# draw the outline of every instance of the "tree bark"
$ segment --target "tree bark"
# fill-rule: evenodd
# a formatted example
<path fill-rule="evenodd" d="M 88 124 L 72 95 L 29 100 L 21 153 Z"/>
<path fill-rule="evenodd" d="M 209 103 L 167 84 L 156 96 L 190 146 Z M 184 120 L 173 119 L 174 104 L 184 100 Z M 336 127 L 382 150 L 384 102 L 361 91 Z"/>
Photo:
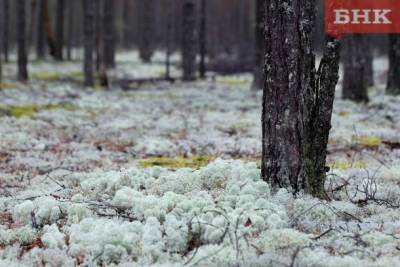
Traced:
<path fill-rule="evenodd" d="M 137 8 L 139 32 L 140 36 L 138 40 L 138 46 L 140 59 L 144 62 L 148 63 L 150 62 L 154 52 L 154 47 L 152 42 L 152 38 L 154 38 L 154 34 L 155 30 L 154 29 L 155 25 L 153 24 L 154 20 L 155 10 L 155 4 L 154 0 L 148 0 L 144 1 L 140 0 L 137 3 Z"/>
<path fill-rule="evenodd" d="M 67 17 L 68 23 L 68 31 L 67 36 L 68 34 L 67 47 L 67 60 L 72 60 L 72 51 L 73 45 L 74 27 L 74 23 L 75 5 L 75 1 L 73 0 L 69 0 L 68 3 L 68 19 Z"/>
<path fill-rule="evenodd" d="M 195 80 L 196 76 L 196 33 L 195 29 L 196 27 L 195 6 L 194 2 L 190 0 L 186 0 L 183 5 L 183 19 L 182 24 L 183 28 L 182 43 L 182 57 L 183 79 L 185 81 L 190 81 Z"/>
<path fill-rule="evenodd" d="M 3 35 L 4 19 L 3 21 L 4 15 L 4 5 L 0 6 L 0 44 L 2 45 L 4 40 L 3 39 Z M 3 71 L 2 70 L 2 48 L 1 46 L 0 53 L 0 84 L 2 81 L 2 75 Z M 1 1 L 0 4 L 2 4 Z"/>
<path fill-rule="evenodd" d="M 94 26 L 95 4 L 95 0 L 86 0 L 82 1 L 83 5 L 84 19 L 83 18 L 84 40 L 84 72 L 85 80 L 84 82 L 86 86 L 92 87 L 94 86 L 93 69 L 93 54 L 95 38 L 94 33 L 95 31 Z"/>
<path fill-rule="evenodd" d="M 206 75 L 205 56 L 206 58 L 206 46 L 207 42 L 206 37 L 207 39 L 206 26 L 207 19 L 206 14 L 206 0 L 201 0 L 200 17 L 200 29 L 199 33 L 200 49 L 200 56 L 199 71 L 199 75 L 201 79 L 204 79 Z"/>
<path fill-rule="evenodd" d="M 367 60 L 364 49 L 366 40 L 365 36 L 358 34 L 352 34 L 344 37 L 343 44 L 343 63 L 344 67 L 343 88 L 343 99 L 351 100 L 357 102 L 367 102 L 369 101 L 366 82 L 366 70 Z"/>
<path fill-rule="evenodd" d="M 44 30 L 46 34 L 47 41 L 49 48 L 49 52 L 52 57 L 57 58 L 57 52 L 58 48 L 57 46 L 57 42 L 54 36 L 52 26 L 51 20 L 48 7 L 48 1 L 46 0 L 41 0 L 44 2 L 43 5 L 43 24 Z"/>
<path fill-rule="evenodd" d="M 57 1 L 56 12 L 56 39 L 57 47 L 56 54 L 55 56 L 56 60 L 62 61 L 63 59 L 64 36 L 64 24 L 65 4 L 65 0 L 59 0 Z"/>
<path fill-rule="evenodd" d="M 44 59 L 45 55 L 45 37 L 44 18 L 45 0 L 39 0 L 37 12 L 38 12 L 37 19 L 38 20 L 37 27 L 36 47 L 36 52 L 38 60 L 39 59 Z"/>
<path fill-rule="evenodd" d="M 5 10 L 3 11 L 4 16 L 0 18 L 1 19 L 3 19 L 3 30 L 1 34 L 2 34 L 2 43 L 1 43 L 3 51 L 4 57 L 4 61 L 7 62 L 9 61 L 9 45 L 8 47 L 9 41 L 9 31 L 10 11 L 10 7 L 9 0 L 3 0 L 3 7 L 1 7 Z"/>
<path fill-rule="evenodd" d="M 264 61 L 263 63 L 264 55 L 264 20 L 265 10 L 264 6 L 265 2 L 264 0 L 256 0 L 256 7 L 255 14 L 256 12 L 255 31 L 255 66 L 253 74 L 254 78 L 253 77 L 252 89 L 262 89 L 264 80 L 263 77 L 264 76 L 263 69 Z"/>
<path fill-rule="evenodd" d="M 104 51 L 103 51 L 105 67 L 108 68 L 115 68 L 115 33 L 116 31 L 114 19 L 114 14 L 115 10 L 114 5 L 114 0 L 104 0 L 103 11 L 104 16 L 103 19 L 103 38 L 104 46 L 103 44 Z"/>
<path fill-rule="evenodd" d="M 391 34 L 389 37 L 389 67 L 387 87 L 387 93 L 393 95 L 400 95 L 400 34 Z"/>
<path fill-rule="evenodd" d="M 271 184 L 272 188 L 286 188 L 293 193 L 303 191 L 321 198 L 325 197 L 324 186 L 326 169 L 325 164 L 335 88 L 338 78 L 339 56 L 339 41 L 327 37 L 323 58 L 317 71 L 315 69 L 315 58 L 312 43 L 315 20 L 315 0 L 296 1 L 268 0 L 265 3 L 265 24 L 266 30 L 265 45 L 265 81 L 264 86 L 262 120 L 263 150 L 261 171 L 263 179 Z"/>
<path fill-rule="evenodd" d="M 28 80 L 27 62 L 26 41 L 26 26 L 25 17 L 26 19 L 25 12 L 26 11 L 25 4 L 25 0 L 17 0 L 16 3 L 17 29 L 17 33 L 18 55 L 18 80 L 22 82 L 24 82 Z"/>
<path fill-rule="evenodd" d="M 170 73 L 171 63 L 170 61 L 172 49 L 173 31 L 173 26 L 172 28 L 174 18 L 173 16 L 174 4 L 174 0 L 172 0 L 166 2 L 167 6 L 165 7 L 168 11 L 166 19 L 167 20 L 167 24 L 165 40 L 166 44 L 166 57 L 165 66 L 166 70 L 165 77 L 168 81 L 170 78 Z"/>

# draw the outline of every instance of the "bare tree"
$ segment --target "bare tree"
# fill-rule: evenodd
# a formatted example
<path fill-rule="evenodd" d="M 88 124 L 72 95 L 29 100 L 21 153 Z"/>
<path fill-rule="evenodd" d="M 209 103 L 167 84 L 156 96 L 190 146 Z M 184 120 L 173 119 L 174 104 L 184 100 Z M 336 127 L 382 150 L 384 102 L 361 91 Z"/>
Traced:
<path fill-rule="evenodd" d="M 152 38 L 154 38 L 154 34 L 155 30 L 154 31 L 155 24 L 154 26 L 155 6 L 155 0 L 148 0 L 144 1 L 140 0 L 136 2 L 137 6 L 136 10 L 138 18 L 138 24 L 140 36 L 138 40 L 138 46 L 140 59 L 144 62 L 150 62 L 154 52 L 154 47 L 152 42 Z"/>
<path fill-rule="evenodd" d="M 389 94 L 396 95 L 400 95 L 400 34 L 391 34 L 389 37 L 389 67 L 387 87 L 387 93 Z"/>
<path fill-rule="evenodd" d="M 103 9 L 103 43 L 104 41 L 103 48 L 103 52 L 105 67 L 110 68 L 115 68 L 115 32 L 116 32 L 114 19 L 114 15 L 115 9 L 113 0 L 104 0 Z"/>
<path fill-rule="evenodd" d="M 204 79 L 206 75 L 206 67 L 205 63 L 207 38 L 206 26 L 207 24 L 206 4 L 206 0 L 201 0 L 200 15 L 200 28 L 199 32 L 200 50 L 199 74 L 200 78 Z"/>
<path fill-rule="evenodd" d="M 25 23 L 26 15 L 25 13 L 26 9 L 25 4 L 25 0 L 17 0 L 16 3 L 17 29 L 17 33 L 18 55 L 18 80 L 21 81 L 27 81 L 28 79 L 27 61 L 28 61 L 27 57 L 26 44 L 26 21 Z"/>
<path fill-rule="evenodd" d="M 3 42 L 3 33 L 4 21 L 1 19 L 0 22 L 0 44 L 4 43 Z M 1 50 L 3 49 L 0 49 L 0 84 L 2 81 L 2 55 Z M 0 18 L 4 18 L 4 10 L 3 6 L 0 6 Z"/>
<path fill-rule="evenodd" d="M 365 102 L 369 101 L 368 96 L 366 80 L 367 71 L 367 58 L 365 54 L 365 49 L 367 40 L 364 35 L 358 34 L 352 34 L 345 37 L 343 41 L 343 62 L 344 66 L 343 89 L 343 99 L 351 100 L 357 102 Z"/>
<path fill-rule="evenodd" d="M 253 77 L 252 89 L 262 89 L 264 80 L 263 77 L 263 69 L 264 61 L 263 63 L 264 55 L 264 18 L 265 12 L 264 8 L 265 0 L 256 0 L 255 11 L 256 16 L 255 27 L 255 66 L 253 74 L 254 78 Z"/>
<path fill-rule="evenodd" d="M 57 1 L 56 10 L 56 42 L 57 46 L 55 58 L 58 60 L 63 60 L 63 56 L 64 36 L 64 17 L 66 4 L 65 6 L 65 0 L 59 0 Z"/>
<path fill-rule="evenodd" d="M 66 3 L 68 3 L 67 23 L 68 29 L 67 36 L 68 34 L 67 43 L 67 59 L 70 60 L 72 59 L 73 38 L 74 34 L 74 22 L 75 6 L 76 2 L 74 0 L 70 0 Z"/>
<path fill-rule="evenodd" d="M 7 62 L 9 61 L 9 51 L 8 47 L 9 41 L 9 31 L 10 11 L 10 7 L 9 0 L 3 0 L 2 6 L 3 10 L 3 15 L 4 16 L 0 17 L 3 21 L 2 38 L 2 42 L 1 44 L 4 55 L 4 61 Z"/>
<path fill-rule="evenodd" d="M 182 23 L 183 27 L 182 44 L 182 60 L 183 76 L 183 80 L 188 81 L 194 80 L 196 77 L 196 30 L 195 3 L 191 0 L 185 0 L 183 7 L 183 19 Z"/>
<path fill-rule="evenodd" d="M 36 50 L 37 58 L 42 60 L 45 56 L 45 34 L 44 19 L 45 4 L 46 4 L 45 0 L 38 0 L 37 13 L 37 27 L 36 46 Z"/>
<path fill-rule="evenodd" d="M 286 188 L 295 193 L 302 190 L 315 196 L 325 198 L 324 185 L 326 174 L 326 159 L 328 138 L 331 125 L 331 119 L 335 88 L 338 78 L 339 54 L 339 41 L 329 37 L 326 41 L 323 57 L 317 71 L 315 67 L 315 57 L 312 44 L 315 21 L 315 0 L 293 1 L 286 1 L 284 6 L 280 0 L 266 0 L 265 5 L 266 10 L 265 19 L 266 34 L 265 63 L 265 77 L 263 101 L 262 122 L 263 138 L 262 143 L 263 149 L 261 170 L 263 179 L 271 184 L 275 188 Z"/>
<path fill-rule="evenodd" d="M 84 82 L 86 86 L 94 86 L 93 69 L 93 56 L 95 36 L 94 22 L 95 8 L 95 1 L 99 0 L 86 0 L 82 1 L 84 14 L 83 24 L 84 34 L 84 72 L 85 80 Z"/>

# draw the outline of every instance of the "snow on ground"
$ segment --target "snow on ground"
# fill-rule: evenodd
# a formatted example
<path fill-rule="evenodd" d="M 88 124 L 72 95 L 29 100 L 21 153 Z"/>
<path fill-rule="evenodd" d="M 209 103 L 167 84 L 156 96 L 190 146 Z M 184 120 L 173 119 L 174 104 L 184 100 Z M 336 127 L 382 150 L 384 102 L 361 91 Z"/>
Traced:
<path fill-rule="evenodd" d="M 260 106 L 261 92 L 249 91 L 251 75 L 219 77 L 213 80 L 190 83 L 168 83 L 147 84 L 130 91 L 114 88 L 110 91 L 84 88 L 75 82 L 59 81 L 69 76 L 81 80 L 80 63 L 53 63 L 35 62 L 30 67 L 33 81 L 27 85 L 16 83 L 11 79 L 16 67 L 10 64 L 5 66 L 7 89 L 0 89 L 0 266 L 93 266 L 97 265 L 147 266 L 394 266 L 400 261 L 400 149 L 400 98 L 384 96 L 382 84 L 371 90 L 371 102 L 365 106 L 338 99 L 335 104 L 328 158 L 329 171 L 326 187 L 330 203 L 307 196 L 294 197 L 284 190 L 272 192 L 268 185 L 260 180 L 259 160 L 261 152 Z M 120 57 L 118 70 L 112 72 L 112 82 L 121 77 L 137 78 L 163 75 L 163 64 L 142 65 L 138 63 L 135 54 L 130 53 Z M 384 68 L 378 68 L 377 81 L 384 75 Z M 154 166 L 163 163 L 164 167 Z"/>

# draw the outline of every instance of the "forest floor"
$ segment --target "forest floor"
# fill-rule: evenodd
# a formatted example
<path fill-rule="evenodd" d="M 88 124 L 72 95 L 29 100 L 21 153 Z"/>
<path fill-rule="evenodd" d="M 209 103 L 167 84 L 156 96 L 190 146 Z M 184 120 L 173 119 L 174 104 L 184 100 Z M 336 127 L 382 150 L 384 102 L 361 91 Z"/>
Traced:
<path fill-rule="evenodd" d="M 228 76 L 190 83 L 147 83 L 140 86 L 132 85 L 130 90 L 115 89 L 113 84 L 120 78 L 160 77 L 163 73 L 162 63 L 142 65 L 133 53 L 120 55 L 117 69 L 111 73 L 111 90 L 82 88 L 81 63 L 33 62 L 30 66 L 31 82 L 24 84 L 14 82 L 15 63 L 5 64 L 5 82 L 0 85 L 0 266 L 106 266 L 375 266 L 396 266 L 400 259 L 400 97 L 384 96 L 384 81 L 387 61 L 376 60 L 376 87 L 370 88 L 371 103 L 358 105 L 338 98 L 335 103 L 329 147 L 328 164 L 330 168 L 326 185 L 329 202 L 301 195 L 295 198 L 285 190 L 274 192 L 260 179 L 261 131 L 260 122 L 261 92 L 250 90 L 251 74 Z"/>

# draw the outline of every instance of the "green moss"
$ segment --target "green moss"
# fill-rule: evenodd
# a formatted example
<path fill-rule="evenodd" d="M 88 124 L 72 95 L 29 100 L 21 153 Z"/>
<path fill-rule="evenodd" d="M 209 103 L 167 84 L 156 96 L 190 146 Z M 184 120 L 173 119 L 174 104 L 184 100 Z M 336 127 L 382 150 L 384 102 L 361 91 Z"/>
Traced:
<path fill-rule="evenodd" d="M 0 90 L 3 89 L 13 89 L 17 87 L 17 85 L 13 83 L 0 83 Z"/>
<path fill-rule="evenodd" d="M 248 84 L 248 81 L 243 79 L 233 78 L 219 78 L 221 79 L 217 79 L 217 82 L 224 85 L 231 86 L 239 86 L 243 85 Z"/>
<path fill-rule="evenodd" d="M 354 169 L 363 169 L 367 167 L 367 164 L 361 161 L 351 162 L 346 162 L 341 160 L 337 160 L 330 163 L 327 165 L 333 169 L 345 170 L 353 168 Z"/>
<path fill-rule="evenodd" d="M 39 72 L 35 73 L 32 73 L 31 76 L 34 79 L 46 81 L 57 81 L 61 79 L 61 75 L 59 73 L 51 72 Z"/>
<path fill-rule="evenodd" d="M 192 168 L 196 169 L 205 166 L 210 162 L 216 158 L 209 156 L 194 156 L 192 157 L 186 157 L 188 158 L 182 157 L 151 157 L 139 160 L 139 165 L 143 167 L 148 167 L 159 166 L 171 169 L 188 168 Z"/>
<path fill-rule="evenodd" d="M 354 135 L 353 137 L 352 135 L 352 141 L 357 144 L 366 146 L 370 146 L 372 147 L 381 145 L 382 141 L 383 140 L 379 137 L 375 136 L 358 136 Z"/>
<path fill-rule="evenodd" d="M 52 104 L 42 105 L 30 104 L 20 105 L 10 106 L 0 107 L 1 113 L 10 116 L 18 118 L 25 117 L 31 117 L 38 112 L 42 111 L 43 110 L 53 110 L 62 109 L 70 111 L 73 111 L 78 109 L 77 107 L 71 104 L 66 103 L 62 103 L 60 104 Z"/>

